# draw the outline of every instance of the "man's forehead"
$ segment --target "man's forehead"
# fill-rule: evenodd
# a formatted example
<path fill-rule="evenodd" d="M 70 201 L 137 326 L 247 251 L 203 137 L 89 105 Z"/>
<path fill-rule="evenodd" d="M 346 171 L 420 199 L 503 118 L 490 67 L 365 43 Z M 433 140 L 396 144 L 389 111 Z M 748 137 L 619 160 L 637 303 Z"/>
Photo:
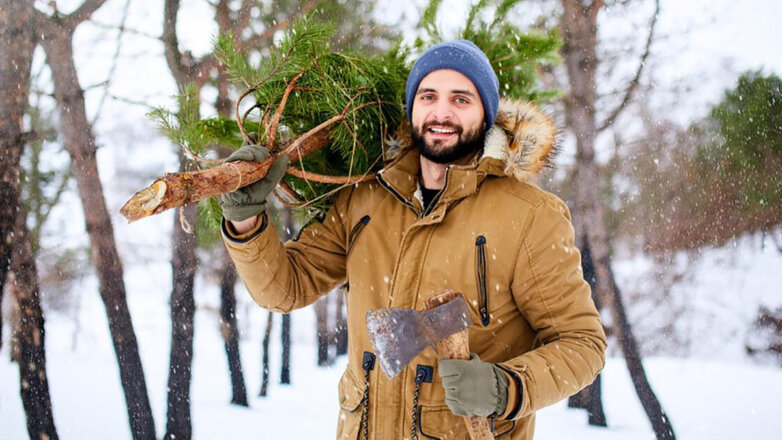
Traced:
<path fill-rule="evenodd" d="M 460 72 L 452 69 L 439 69 L 431 72 L 424 77 L 419 84 L 417 93 L 420 93 L 423 89 L 440 92 L 465 91 L 477 95 L 478 93 L 477 89 L 473 82 L 466 76 Z"/>

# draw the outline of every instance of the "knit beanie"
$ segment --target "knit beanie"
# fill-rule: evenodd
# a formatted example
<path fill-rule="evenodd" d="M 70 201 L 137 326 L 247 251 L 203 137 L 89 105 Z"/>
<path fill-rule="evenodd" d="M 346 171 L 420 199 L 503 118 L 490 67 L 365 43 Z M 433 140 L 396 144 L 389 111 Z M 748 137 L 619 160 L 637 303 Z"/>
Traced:
<path fill-rule="evenodd" d="M 473 42 L 466 40 L 455 40 L 434 45 L 423 53 L 418 59 L 411 70 L 406 83 L 406 109 L 408 120 L 412 121 L 412 111 L 415 95 L 423 78 L 431 72 L 440 69 L 450 69 L 458 71 L 470 79 L 479 93 L 482 101 L 487 129 L 493 125 L 498 110 L 499 100 L 499 86 L 497 77 L 486 55 Z"/>

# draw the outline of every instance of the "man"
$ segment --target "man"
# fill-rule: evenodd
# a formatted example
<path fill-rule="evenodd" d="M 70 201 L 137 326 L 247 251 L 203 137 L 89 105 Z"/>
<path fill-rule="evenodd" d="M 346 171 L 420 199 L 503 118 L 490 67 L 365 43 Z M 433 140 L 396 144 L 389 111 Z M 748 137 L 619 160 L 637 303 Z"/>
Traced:
<path fill-rule="evenodd" d="M 303 229 L 298 240 L 282 244 L 263 210 L 265 197 L 283 174 L 288 160 L 279 159 L 265 180 L 223 197 L 223 238 L 254 301 L 271 310 L 285 312 L 308 305 L 340 283 L 349 282 L 347 300 L 349 339 L 348 367 L 339 384 L 340 413 L 338 439 L 466 438 L 466 427 L 460 416 L 473 415 L 492 418 L 495 435 L 517 440 L 533 438 L 535 411 L 573 394 L 592 382 L 604 363 L 605 336 L 581 270 L 579 252 L 574 245 L 569 213 L 564 202 L 526 181 L 548 159 L 556 132 L 549 118 L 525 103 L 499 103 L 498 80 L 484 53 L 469 41 L 461 40 L 434 45 L 416 61 L 406 84 L 407 116 L 412 126 L 408 139 L 401 139 L 401 151 L 379 174 L 376 181 L 343 188 L 326 218 Z M 389 307 L 423 308 L 424 301 L 449 288 L 465 295 L 475 324 L 469 328 L 472 359 L 439 361 L 433 350 L 425 350 L 391 381 L 378 372 L 364 319 L 368 310 Z M 258 147 L 247 147 L 231 159 L 262 160 L 268 153 Z"/>

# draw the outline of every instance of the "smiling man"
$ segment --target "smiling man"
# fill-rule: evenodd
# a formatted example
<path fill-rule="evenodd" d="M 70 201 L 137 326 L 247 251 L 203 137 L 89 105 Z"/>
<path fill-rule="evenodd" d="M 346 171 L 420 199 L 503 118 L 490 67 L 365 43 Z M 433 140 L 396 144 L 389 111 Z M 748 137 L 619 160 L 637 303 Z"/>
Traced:
<path fill-rule="evenodd" d="M 455 70 L 441 69 L 428 74 L 422 81 L 415 95 L 412 115 L 413 133 L 415 144 L 422 156 L 429 161 L 440 164 L 450 164 L 466 158 L 483 147 L 486 124 L 480 96 L 469 78 Z M 443 88 L 445 84 L 450 88 Z"/>
<path fill-rule="evenodd" d="M 406 85 L 407 116 L 412 128 L 399 139 L 399 153 L 380 171 L 376 182 L 366 182 L 342 189 L 326 218 L 305 227 L 297 240 L 281 244 L 265 212 L 265 198 L 284 172 L 288 162 L 279 159 L 265 179 L 223 197 L 223 239 L 252 297 L 263 307 L 284 313 L 307 305 L 339 284 L 348 282 L 347 308 L 349 337 L 348 367 L 340 380 L 338 398 L 340 409 L 337 437 L 347 439 L 464 439 L 468 435 L 462 416 L 490 417 L 496 437 L 525 440 L 533 438 L 535 411 L 575 393 L 593 381 L 604 364 L 605 334 L 583 275 L 567 207 L 559 198 L 536 187 L 530 180 L 550 157 L 556 131 L 549 117 L 524 102 L 500 102 L 498 80 L 485 54 L 470 41 L 460 40 L 434 45 L 415 62 Z M 365 317 L 368 310 L 389 307 L 424 308 L 424 302 L 449 288 L 465 295 L 474 324 L 469 328 L 470 360 L 439 360 L 434 350 L 425 350 L 391 381 L 379 373 L 369 340 Z M 263 160 L 268 154 L 263 147 L 246 146 L 230 159 Z"/>

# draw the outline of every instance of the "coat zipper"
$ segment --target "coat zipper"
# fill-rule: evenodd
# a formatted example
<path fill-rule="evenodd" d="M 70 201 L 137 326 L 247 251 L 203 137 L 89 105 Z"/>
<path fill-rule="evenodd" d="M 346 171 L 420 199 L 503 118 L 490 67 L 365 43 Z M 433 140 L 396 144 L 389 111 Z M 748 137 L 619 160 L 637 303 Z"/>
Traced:
<path fill-rule="evenodd" d="M 419 218 L 423 218 L 431 212 L 439 200 L 440 197 L 447 187 L 450 170 L 450 165 L 446 169 L 443 188 L 438 193 L 435 197 L 429 209 L 423 209 L 420 211 L 411 203 L 383 180 L 381 174 L 377 174 L 377 179 L 380 184 L 390 192 L 401 202 L 413 210 Z"/>
<path fill-rule="evenodd" d="M 370 371 L 374 369 L 376 357 L 373 353 L 365 351 L 363 354 L 362 363 L 362 368 L 364 371 L 364 376 L 365 380 L 364 385 L 364 390 L 361 403 L 362 409 L 361 419 L 359 429 L 362 433 L 362 440 L 369 440 L 369 410 L 370 388 Z"/>
<path fill-rule="evenodd" d="M 483 235 L 479 235 L 476 240 L 476 269 L 477 283 L 479 291 L 479 312 L 481 319 L 481 324 L 485 327 L 489 325 L 490 321 L 488 299 L 486 281 L 486 261 L 485 252 L 486 240 Z"/>
<path fill-rule="evenodd" d="M 347 250 L 346 255 L 350 254 L 352 248 L 361 232 L 371 219 L 370 215 L 364 215 L 359 221 L 352 229 L 349 235 L 348 240 L 348 246 Z"/>
<path fill-rule="evenodd" d="M 448 183 L 448 179 L 450 172 L 451 167 L 449 165 L 446 169 L 443 188 L 438 192 L 432 200 L 429 207 L 421 214 L 421 219 L 430 213 L 431 213 L 434 208 L 439 202 L 440 197 L 444 192 L 447 187 Z"/>
<path fill-rule="evenodd" d="M 422 213 L 416 207 L 403 197 L 394 189 L 383 180 L 380 174 L 378 174 L 377 177 L 378 182 L 392 194 L 396 198 L 402 203 L 406 206 L 413 210 L 420 219 L 422 217 Z"/>

